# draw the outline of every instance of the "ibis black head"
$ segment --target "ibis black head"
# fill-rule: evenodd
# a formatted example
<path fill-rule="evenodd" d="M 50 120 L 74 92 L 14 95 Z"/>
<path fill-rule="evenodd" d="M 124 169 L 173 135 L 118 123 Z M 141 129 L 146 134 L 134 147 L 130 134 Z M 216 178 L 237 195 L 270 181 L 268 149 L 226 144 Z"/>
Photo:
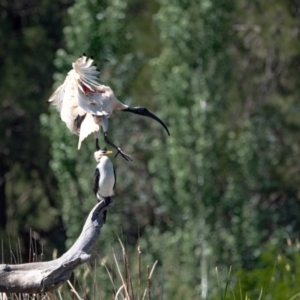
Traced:
<path fill-rule="evenodd" d="M 155 120 L 161 124 L 165 129 L 167 131 L 168 135 L 170 135 L 169 131 L 167 127 L 162 120 L 157 117 L 157 116 L 150 112 L 147 108 L 141 107 L 128 107 L 128 108 L 121 110 L 124 111 L 134 113 L 139 115 L 146 116 Z"/>

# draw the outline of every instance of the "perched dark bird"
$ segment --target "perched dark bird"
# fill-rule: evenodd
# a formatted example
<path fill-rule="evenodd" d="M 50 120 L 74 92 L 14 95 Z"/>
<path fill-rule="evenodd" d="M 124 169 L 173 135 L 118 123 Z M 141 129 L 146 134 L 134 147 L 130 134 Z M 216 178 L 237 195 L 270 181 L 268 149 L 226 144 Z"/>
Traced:
<path fill-rule="evenodd" d="M 111 88 L 107 86 L 100 84 L 98 76 L 100 72 L 93 64 L 93 59 L 83 55 L 72 64 L 73 68 L 68 74 L 63 84 L 57 88 L 48 101 L 56 106 L 62 119 L 72 133 L 79 135 L 78 149 L 80 149 L 82 141 L 89 135 L 94 132 L 96 141 L 96 150 L 100 150 L 98 139 L 100 135 L 100 127 L 102 127 L 104 134 L 104 138 L 106 142 L 113 147 L 127 160 L 131 160 L 130 156 L 125 153 L 122 149 L 109 140 L 107 133 L 108 127 L 108 119 L 114 110 L 116 110 L 133 113 L 149 117 L 159 122 L 165 129 L 170 136 L 168 128 L 160 119 L 144 107 L 130 107 L 120 102 L 115 96 Z"/>
<path fill-rule="evenodd" d="M 105 150 L 101 150 L 95 153 L 95 157 L 98 162 L 97 166 L 95 170 L 93 184 L 93 190 L 95 194 L 98 201 L 104 200 L 106 204 L 112 203 L 114 196 L 114 190 L 116 182 L 116 175 L 115 170 L 111 161 L 106 155 L 107 155 L 113 152 Z M 103 220 L 106 221 L 106 216 L 107 212 L 105 210 Z"/>

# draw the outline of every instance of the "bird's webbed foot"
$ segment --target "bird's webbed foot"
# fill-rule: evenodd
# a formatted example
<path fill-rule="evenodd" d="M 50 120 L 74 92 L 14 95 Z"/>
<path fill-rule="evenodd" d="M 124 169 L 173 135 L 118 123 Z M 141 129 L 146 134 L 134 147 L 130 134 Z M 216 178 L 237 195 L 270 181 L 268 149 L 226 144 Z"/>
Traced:
<path fill-rule="evenodd" d="M 119 147 L 118 147 L 113 143 L 109 140 L 107 135 L 105 132 L 104 136 L 106 143 L 107 143 L 113 147 L 117 150 L 117 154 L 114 156 L 117 157 L 119 153 L 122 157 L 127 161 L 132 161 L 132 160 L 131 156 L 127 154 Z"/>

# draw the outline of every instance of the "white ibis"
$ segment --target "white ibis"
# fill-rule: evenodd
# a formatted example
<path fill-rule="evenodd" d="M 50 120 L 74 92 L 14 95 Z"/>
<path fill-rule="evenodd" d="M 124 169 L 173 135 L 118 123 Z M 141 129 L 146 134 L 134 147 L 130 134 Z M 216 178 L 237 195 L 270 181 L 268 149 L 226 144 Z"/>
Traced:
<path fill-rule="evenodd" d="M 96 152 L 95 153 L 95 157 L 98 162 L 95 170 L 93 184 L 93 190 L 95 194 L 98 201 L 104 200 L 106 204 L 112 203 L 114 196 L 114 190 L 116 182 L 116 175 L 115 170 L 111 161 L 106 155 L 111 153 L 113 151 L 101 150 Z M 107 212 L 105 210 L 103 218 L 105 224 Z"/>
<path fill-rule="evenodd" d="M 73 68 L 68 74 L 63 84 L 57 88 L 48 101 L 56 106 L 62 119 L 72 133 L 79 135 L 78 149 L 80 149 L 81 143 L 89 134 L 94 133 L 96 141 L 96 150 L 100 150 L 97 133 L 100 134 L 100 127 L 102 127 L 104 134 L 104 140 L 118 151 L 116 157 L 119 153 L 127 160 L 131 160 L 130 156 L 123 152 L 122 149 L 109 140 L 107 133 L 108 127 L 108 119 L 114 110 L 129 112 L 149 117 L 159 122 L 165 129 L 170 136 L 168 128 L 160 119 L 144 107 L 130 107 L 122 103 L 115 97 L 114 93 L 110 87 L 100 84 L 98 76 L 100 72 L 93 63 L 93 59 L 83 55 L 72 64 Z"/>

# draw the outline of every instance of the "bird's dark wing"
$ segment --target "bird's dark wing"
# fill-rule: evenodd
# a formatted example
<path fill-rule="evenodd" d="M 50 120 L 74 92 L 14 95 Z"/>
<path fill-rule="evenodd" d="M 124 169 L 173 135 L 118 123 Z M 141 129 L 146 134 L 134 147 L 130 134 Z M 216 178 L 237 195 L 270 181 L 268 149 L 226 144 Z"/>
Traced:
<path fill-rule="evenodd" d="M 116 181 L 117 181 L 115 169 L 113 166 L 114 176 L 115 181 L 114 184 L 113 189 L 115 189 Z"/>
<path fill-rule="evenodd" d="M 93 190 L 95 194 L 96 195 L 98 191 L 99 180 L 100 178 L 100 173 L 97 167 L 95 170 L 93 182 Z"/>

